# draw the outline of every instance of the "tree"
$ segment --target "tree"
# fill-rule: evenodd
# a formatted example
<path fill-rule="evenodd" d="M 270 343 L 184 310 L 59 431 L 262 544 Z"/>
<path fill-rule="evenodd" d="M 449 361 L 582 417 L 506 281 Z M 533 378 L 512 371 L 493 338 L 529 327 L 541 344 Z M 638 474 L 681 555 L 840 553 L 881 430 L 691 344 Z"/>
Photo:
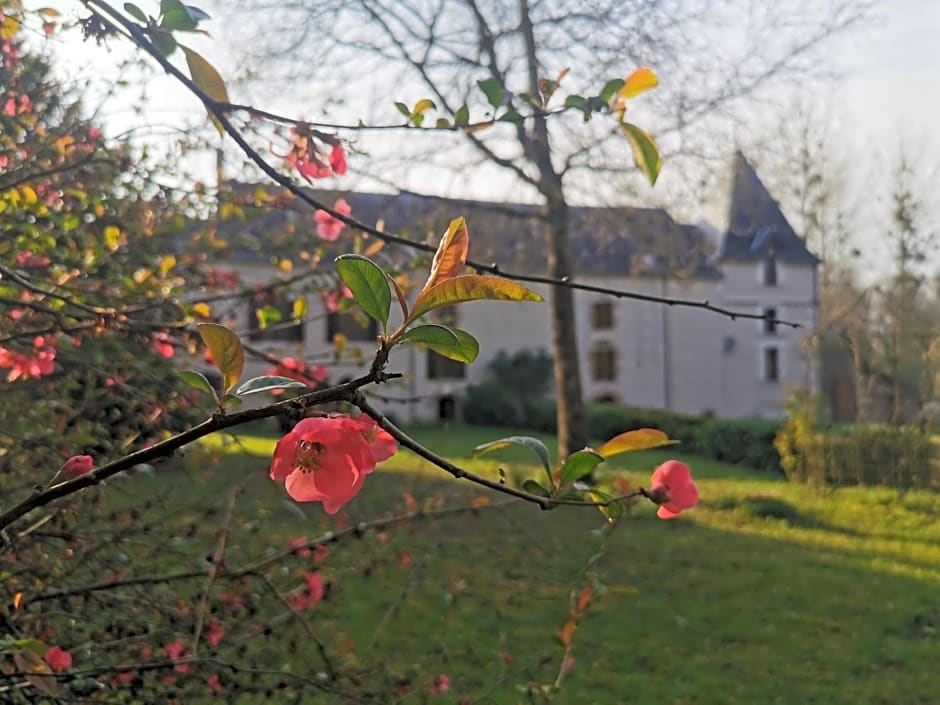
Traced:
<path fill-rule="evenodd" d="M 573 278 L 568 211 L 572 197 L 623 204 L 630 165 L 621 126 L 599 125 L 586 130 L 576 109 L 560 120 L 546 121 L 544 107 L 562 78 L 588 96 L 601 94 L 604 79 L 621 78 L 637 66 L 649 65 L 670 79 L 655 91 L 656 130 L 677 173 L 706 150 L 718 127 L 714 118 L 731 116 L 745 100 L 787 82 L 798 85 L 817 72 L 816 59 L 829 38 L 856 25 L 870 9 L 867 1 L 845 0 L 820 7 L 817 2 L 749 4 L 749 32 L 732 51 L 718 49 L 714 40 L 736 26 L 742 3 L 730 1 L 707 4 L 647 2 L 531 3 L 527 0 L 444 0 L 416 5 L 410 2 L 295 2 L 270 14 L 273 31 L 247 36 L 242 50 L 260 55 L 265 77 L 309 77 L 314 97 L 341 96 L 345 104 L 373 115 L 406 92 L 429 92 L 434 105 L 445 118 L 455 117 L 469 105 L 476 111 L 482 89 L 489 104 L 483 108 L 510 122 L 499 130 L 462 132 L 464 147 L 423 154 L 424 162 L 466 175 L 478 168 L 502 174 L 507 190 L 540 202 L 551 278 Z M 588 441 L 583 410 L 572 291 L 552 290 L 552 348 L 561 445 L 570 453 Z M 249 16 L 263 5 L 243 0 L 230 18 Z M 509 118 L 534 104 L 534 119 L 527 123 Z M 366 142 L 367 147 L 388 155 L 381 144 Z M 581 96 L 566 99 L 566 105 L 581 105 Z"/>

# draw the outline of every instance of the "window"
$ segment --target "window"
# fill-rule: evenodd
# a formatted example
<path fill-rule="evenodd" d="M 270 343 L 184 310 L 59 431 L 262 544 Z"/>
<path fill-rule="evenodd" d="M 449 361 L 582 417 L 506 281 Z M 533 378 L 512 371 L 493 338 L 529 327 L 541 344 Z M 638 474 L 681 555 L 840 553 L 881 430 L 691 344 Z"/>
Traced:
<path fill-rule="evenodd" d="M 295 298 L 279 291 L 269 291 L 254 293 L 249 300 L 249 340 L 281 341 L 302 342 L 304 338 L 304 322 L 293 320 L 293 306 Z"/>
<path fill-rule="evenodd" d="M 591 319 L 592 328 L 599 330 L 604 330 L 613 328 L 614 324 L 613 317 L 613 307 L 612 302 L 606 301 L 592 304 Z"/>
<path fill-rule="evenodd" d="M 611 381 L 616 379 L 617 369 L 616 353 L 615 349 L 608 344 L 600 344 L 593 349 L 590 356 L 591 362 L 591 369 L 592 379 L 596 381 Z"/>
<path fill-rule="evenodd" d="M 344 335 L 348 341 L 375 342 L 378 335 L 378 323 L 374 319 L 362 317 L 361 321 L 355 314 L 334 312 L 329 314 L 327 320 L 327 340 L 331 342 L 338 333 Z"/>
<path fill-rule="evenodd" d="M 445 357 L 433 351 L 428 350 L 427 365 L 427 375 L 428 379 L 463 379 L 466 375 L 466 364 Z"/>
<path fill-rule="evenodd" d="M 780 369 L 779 360 L 779 349 L 773 346 L 764 348 L 763 353 L 763 375 L 764 381 L 774 383 L 778 382 Z"/>
<path fill-rule="evenodd" d="M 776 286 L 778 282 L 777 262 L 773 252 L 766 257 L 763 262 L 763 283 L 767 286 Z"/>
<path fill-rule="evenodd" d="M 777 309 L 772 307 L 763 309 L 763 332 L 768 335 L 776 335 L 778 325 L 777 318 Z"/>

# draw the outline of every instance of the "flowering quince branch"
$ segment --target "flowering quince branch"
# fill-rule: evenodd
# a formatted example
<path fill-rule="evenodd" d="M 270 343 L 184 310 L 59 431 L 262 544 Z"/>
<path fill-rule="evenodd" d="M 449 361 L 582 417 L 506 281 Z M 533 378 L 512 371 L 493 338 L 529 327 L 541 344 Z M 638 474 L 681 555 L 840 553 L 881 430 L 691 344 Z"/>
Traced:
<path fill-rule="evenodd" d="M 113 31 L 125 34 L 140 48 L 147 53 L 170 75 L 179 81 L 203 103 L 216 125 L 236 143 L 240 150 L 270 178 L 306 204 L 359 231 L 373 236 L 385 242 L 426 252 L 434 252 L 434 247 L 372 227 L 318 200 L 296 185 L 292 179 L 280 173 L 251 146 L 228 118 L 227 102 L 221 102 L 213 98 L 194 81 L 175 66 L 156 48 L 138 25 L 129 20 L 104 0 L 82 0 L 83 4 Z M 770 320 L 774 323 L 795 328 L 802 327 L 800 323 L 782 320 L 762 314 L 743 312 L 713 305 L 709 300 L 702 301 L 644 294 L 632 291 L 584 284 L 572 281 L 568 278 L 558 278 L 503 271 L 496 265 L 468 260 L 467 265 L 478 271 L 502 276 L 508 279 L 590 292 L 620 298 L 705 310 L 733 319 Z"/>
<path fill-rule="evenodd" d="M 370 532 L 391 528 L 415 521 L 437 519 L 460 514 L 476 514 L 482 511 L 502 509 L 519 503 L 517 499 L 510 499 L 500 502 L 463 505 L 434 510 L 422 509 L 360 523 L 340 530 L 331 530 L 316 538 L 282 551 L 250 561 L 239 567 L 227 570 L 217 565 L 217 579 L 236 580 L 249 575 L 261 575 L 265 569 L 303 551 L 339 543 L 350 538 L 362 538 Z M 152 575 L 97 583 L 65 589 L 49 591 L 30 597 L 23 597 L 22 605 L 81 595 L 132 587 L 198 579 L 206 576 L 206 570 L 193 570 L 161 575 Z"/>

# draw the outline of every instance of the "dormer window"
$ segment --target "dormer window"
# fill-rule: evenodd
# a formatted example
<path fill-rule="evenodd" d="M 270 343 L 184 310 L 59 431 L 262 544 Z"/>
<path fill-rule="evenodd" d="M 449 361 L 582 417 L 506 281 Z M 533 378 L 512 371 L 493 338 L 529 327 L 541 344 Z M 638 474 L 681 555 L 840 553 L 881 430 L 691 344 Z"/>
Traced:
<path fill-rule="evenodd" d="M 763 281 L 764 285 L 769 287 L 776 286 L 778 282 L 777 262 L 773 253 L 770 253 L 763 261 Z"/>

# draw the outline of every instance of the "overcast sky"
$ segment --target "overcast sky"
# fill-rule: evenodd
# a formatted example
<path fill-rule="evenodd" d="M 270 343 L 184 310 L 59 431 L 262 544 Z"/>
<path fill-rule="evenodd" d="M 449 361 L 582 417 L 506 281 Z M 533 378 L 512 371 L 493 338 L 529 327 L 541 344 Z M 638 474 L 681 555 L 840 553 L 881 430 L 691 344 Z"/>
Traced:
<path fill-rule="evenodd" d="M 926 146 L 926 152 L 940 163 L 940 51 L 940 0 L 882 0 L 876 16 L 869 26 L 833 44 L 831 57 L 844 73 L 832 90 L 831 109 L 843 132 L 842 138 L 852 154 L 871 155 L 879 145 L 888 150 L 897 145 L 903 133 L 913 144 Z M 155 122 L 170 124 L 200 120 L 204 112 L 195 99 L 168 77 L 160 77 L 151 85 L 149 102 L 144 107 Z M 69 73 L 76 77 L 85 74 L 105 75 L 116 59 L 114 55 L 79 40 L 76 31 L 72 39 L 57 43 Z M 213 35 L 212 39 L 197 38 L 192 44 L 229 75 L 242 68 L 225 47 L 225 26 L 204 25 Z M 62 10 L 64 19 L 84 14 L 79 3 L 66 0 L 41 0 L 32 6 L 54 6 Z M 111 134 L 127 125 L 129 115 L 114 110 L 105 129 Z M 144 10 L 156 14 L 157 0 L 137 0 Z M 206 157 L 198 167 L 211 179 L 213 160 Z M 212 11 L 213 0 L 202 3 L 197 3 Z M 359 116 L 344 116 L 346 122 L 352 122 Z"/>

